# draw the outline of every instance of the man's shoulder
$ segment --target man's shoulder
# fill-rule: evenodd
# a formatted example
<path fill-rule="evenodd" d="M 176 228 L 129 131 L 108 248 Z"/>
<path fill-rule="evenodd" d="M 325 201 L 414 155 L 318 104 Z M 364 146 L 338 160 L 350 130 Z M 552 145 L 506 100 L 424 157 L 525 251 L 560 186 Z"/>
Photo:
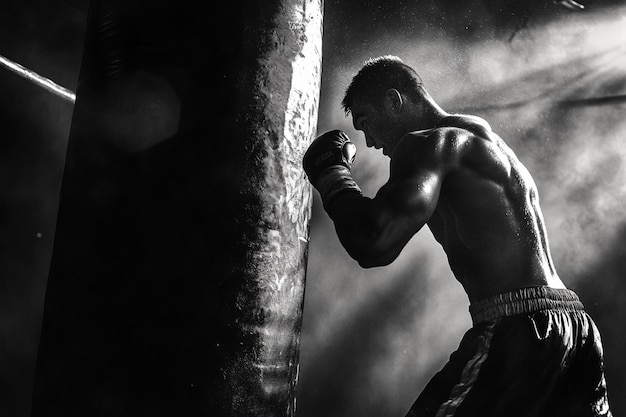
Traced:
<path fill-rule="evenodd" d="M 430 129 L 410 132 L 400 140 L 393 153 L 391 163 L 396 166 L 412 166 L 416 169 L 426 166 L 431 166 L 448 165 L 454 162 L 458 157 L 467 140 L 472 134 L 460 128 L 452 127 L 436 127 Z"/>
<path fill-rule="evenodd" d="M 462 114 L 452 114 L 444 117 L 438 121 L 437 128 L 444 129 L 456 128 L 466 130 L 477 136 L 484 137 L 488 137 L 494 132 L 487 121 L 477 116 Z"/>
<path fill-rule="evenodd" d="M 433 128 L 410 132 L 405 136 L 401 142 L 406 146 L 423 146 L 432 145 L 442 141 L 449 142 L 455 142 L 460 139 L 472 136 L 478 136 L 486 139 L 491 137 L 495 134 L 487 121 L 477 116 L 461 114 L 451 114 L 440 119 Z"/>
<path fill-rule="evenodd" d="M 397 144 L 392 161 L 392 165 L 405 166 L 436 166 L 450 172 L 460 167 L 477 169 L 481 166 L 486 167 L 497 165 L 508 165 L 508 157 L 498 135 L 493 132 L 489 124 L 483 119 L 476 116 L 455 114 L 442 118 L 436 126 L 428 130 L 416 131 L 409 133 Z"/>
<path fill-rule="evenodd" d="M 411 150 L 423 153 L 431 151 L 435 154 L 445 154 L 458 151 L 467 140 L 477 134 L 463 127 L 451 125 L 439 126 L 424 130 L 410 132 L 401 139 L 398 144 L 397 149 L 399 154 L 406 153 L 411 154 Z"/>

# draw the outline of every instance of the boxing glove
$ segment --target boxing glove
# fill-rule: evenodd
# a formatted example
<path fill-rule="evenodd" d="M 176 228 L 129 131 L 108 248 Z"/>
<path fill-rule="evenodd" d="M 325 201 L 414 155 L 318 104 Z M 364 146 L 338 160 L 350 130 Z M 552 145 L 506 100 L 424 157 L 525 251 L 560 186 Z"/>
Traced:
<path fill-rule="evenodd" d="M 332 130 L 316 138 L 305 153 L 303 160 L 303 167 L 311 183 L 320 193 L 324 207 L 328 211 L 333 200 L 340 194 L 346 192 L 353 192 L 361 194 L 361 190 L 352 178 L 350 170 L 356 155 L 356 146 L 351 142 L 346 134 L 339 130 Z"/>

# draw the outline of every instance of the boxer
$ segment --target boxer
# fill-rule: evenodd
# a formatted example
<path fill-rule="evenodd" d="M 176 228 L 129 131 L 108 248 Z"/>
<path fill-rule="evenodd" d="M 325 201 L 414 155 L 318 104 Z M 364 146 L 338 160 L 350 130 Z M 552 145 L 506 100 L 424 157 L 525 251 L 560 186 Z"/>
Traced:
<path fill-rule="evenodd" d="M 355 129 L 364 133 L 367 146 L 379 149 L 390 158 L 390 177 L 373 198 L 363 196 L 350 171 L 357 151 L 345 133 L 335 129 L 316 138 L 304 155 L 303 165 L 309 179 L 320 193 L 325 209 L 334 223 L 340 241 L 349 255 L 365 268 L 387 265 L 395 260 L 408 242 L 422 227 L 428 226 L 447 255 L 451 270 L 468 295 L 473 324 L 448 362 L 430 381 L 408 412 L 407 417 L 482 416 L 611 416 L 604 375 L 602 346 L 598 329 L 575 293 L 565 287 L 557 272 L 552 259 L 536 186 L 528 170 L 485 120 L 471 115 L 450 114 L 442 109 L 429 94 L 415 70 L 393 55 L 368 60 L 348 85 L 342 104 L 347 116 L 351 115 Z"/>

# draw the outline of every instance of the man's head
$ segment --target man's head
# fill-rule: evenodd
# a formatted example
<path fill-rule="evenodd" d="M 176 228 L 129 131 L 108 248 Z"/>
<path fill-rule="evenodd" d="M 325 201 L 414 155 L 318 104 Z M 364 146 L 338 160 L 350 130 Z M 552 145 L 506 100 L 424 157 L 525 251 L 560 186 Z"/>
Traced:
<path fill-rule="evenodd" d="M 383 149 L 383 153 L 390 155 L 398 140 L 410 131 L 425 128 L 427 123 L 425 110 L 430 111 L 435 106 L 422 84 L 422 80 L 414 69 L 404 63 L 400 58 L 388 55 L 368 60 L 359 72 L 355 75 L 347 89 L 342 102 L 342 106 L 347 115 L 352 114 L 354 129 L 364 131 L 367 145 Z"/>
<path fill-rule="evenodd" d="M 424 92 L 422 80 L 415 70 L 406 64 L 399 58 L 395 56 L 387 55 L 367 60 L 361 69 L 353 78 L 347 89 L 341 104 L 346 114 L 350 114 L 355 101 L 371 103 L 375 103 L 381 100 L 384 96 L 386 91 L 390 89 L 394 89 L 417 101 Z"/>

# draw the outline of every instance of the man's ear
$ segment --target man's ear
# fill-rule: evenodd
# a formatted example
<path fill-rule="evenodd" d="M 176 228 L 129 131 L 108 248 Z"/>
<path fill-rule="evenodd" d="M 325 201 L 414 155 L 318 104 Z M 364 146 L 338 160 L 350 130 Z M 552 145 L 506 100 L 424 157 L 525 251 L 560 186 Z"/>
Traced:
<path fill-rule="evenodd" d="M 397 90 L 392 88 L 385 91 L 385 103 L 387 110 L 393 114 L 397 114 L 402 110 L 403 104 L 403 99 L 401 93 Z"/>

